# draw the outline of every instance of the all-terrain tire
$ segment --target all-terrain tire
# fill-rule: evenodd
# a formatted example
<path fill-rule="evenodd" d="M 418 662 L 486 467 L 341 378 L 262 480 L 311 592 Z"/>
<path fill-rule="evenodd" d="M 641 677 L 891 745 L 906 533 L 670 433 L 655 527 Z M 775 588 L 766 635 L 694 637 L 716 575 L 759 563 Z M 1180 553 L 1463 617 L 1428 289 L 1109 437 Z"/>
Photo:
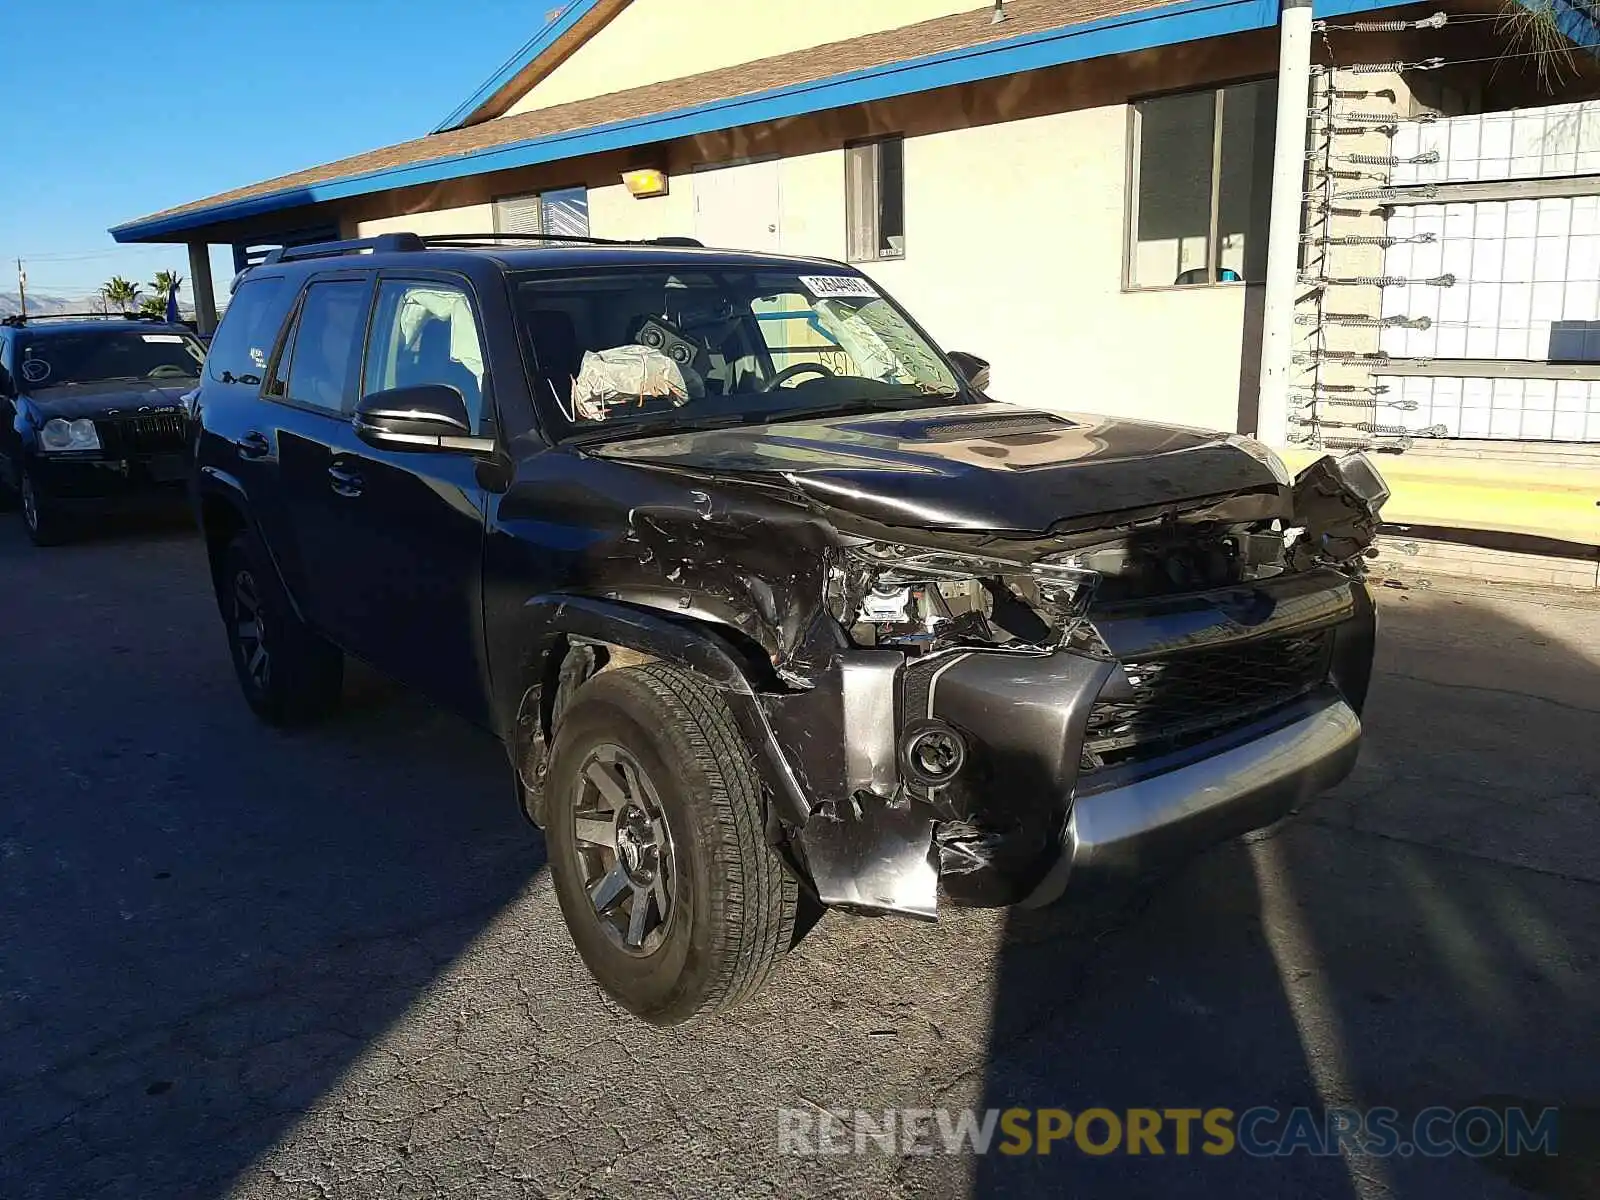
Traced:
<path fill-rule="evenodd" d="M 656 1025 L 673 1025 L 733 1007 L 760 989 L 794 940 L 798 888 L 764 837 L 764 794 L 748 750 L 723 694 L 691 673 L 659 663 L 600 672 L 577 692 L 557 728 L 546 785 L 548 846 L 556 893 L 577 949 L 600 986 L 625 1009 Z M 619 748 L 645 778 L 669 830 L 672 863 L 671 918 L 661 923 L 659 944 L 650 953 L 629 952 L 617 935 L 608 931 L 591 895 L 594 856 L 605 854 L 578 838 L 576 822 L 586 766 Z"/>
<path fill-rule="evenodd" d="M 279 727 L 303 726 L 324 718 L 336 709 L 342 691 L 344 659 L 342 652 L 303 623 L 293 609 L 265 550 L 254 534 L 243 530 L 227 545 L 219 561 L 217 577 L 218 600 L 234 667 L 247 702 L 261 720 Z M 247 634 L 253 624 L 254 636 Z"/>

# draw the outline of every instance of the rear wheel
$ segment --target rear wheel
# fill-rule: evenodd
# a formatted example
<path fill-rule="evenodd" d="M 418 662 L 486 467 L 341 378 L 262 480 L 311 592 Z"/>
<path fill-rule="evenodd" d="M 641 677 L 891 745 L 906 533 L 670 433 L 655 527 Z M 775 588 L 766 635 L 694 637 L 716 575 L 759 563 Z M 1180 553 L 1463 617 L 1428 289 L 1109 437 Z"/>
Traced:
<path fill-rule="evenodd" d="M 720 693 L 689 673 L 659 664 L 601 672 L 576 694 L 556 733 L 546 787 L 550 863 L 559 902 L 577 948 L 599 985 L 621 1005 L 651 1023 L 669 1026 L 733 1006 L 758 990 L 792 942 L 798 890 L 765 840 L 761 786 L 729 708 Z"/>
<path fill-rule="evenodd" d="M 343 653 L 305 625 L 293 611 L 259 542 L 248 532 L 240 532 L 225 549 L 218 574 L 219 601 L 234 667 L 247 702 L 258 716 L 272 725 L 289 726 L 309 723 L 328 715 L 338 706 L 343 680 Z"/>
<path fill-rule="evenodd" d="M 18 483 L 18 503 L 25 530 L 33 544 L 40 546 L 58 545 L 65 537 L 64 521 L 54 507 L 50 498 L 39 490 L 31 472 L 24 466 L 20 472 Z"/>

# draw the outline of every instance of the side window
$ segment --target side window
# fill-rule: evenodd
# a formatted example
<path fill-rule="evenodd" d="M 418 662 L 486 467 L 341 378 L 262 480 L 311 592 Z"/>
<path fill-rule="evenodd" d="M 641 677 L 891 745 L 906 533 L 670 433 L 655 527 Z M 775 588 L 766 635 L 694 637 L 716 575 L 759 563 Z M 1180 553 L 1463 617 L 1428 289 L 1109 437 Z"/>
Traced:
<path fill-rule="evenodd" d="M 463 289 L 444 283 L 390 280 L 381 283 L 366 361 L 362 395 L 402 387 L 441 383 L 455 388 L 464 400 L 475 432 L 483 432 L 485 421 L 483 394 L 485 370 L 481 339 L 468 296 Z"/>
<path fill-rule="evenodd" d="M 1264 278 L 1266 263 L 1267 206 L 1271 186 L 1273 130 L 1276 108 L 1276 81 L 1268 80 L 1135 102 L 1133 111 L 1126 282 L 1128 288 L 1184 286 L 1258 281 Z"/>
<path fill-rule="evenodd" d="M 314 282 L 306 291 L 291 344 L 285 347 L 288 365 L 285 395 L 292 401 L 336 412 L 346 411 L 353 398 L 353 386 L 359 360 L 370 285 L 364 280 Z"/>
<path fill-rule="evenodd" d="M 847 252 L 848 261 L 860 262 L 905 258 L 904 161 L 904 140 L 897 136 L 877 141 L 849 146 L 845 148 Z"/>
<path fill-rule="evenodd" d="M 589 235 L 589 209 L 587 188 L 579 186 L 522 195 L 497 198 L 493 204 L 494 231 L 498 233 L 524 233 L 584 237 Z"/>
<path fill-rule="evenodd" d="M 209 348 L 206 359 L 208 376 L 217 383 L 242 384 L 254 388 L 260 385 L 285 315 L 294 298 L 294 292 L 282 277 L 246 278 L 235 292 Z"/>

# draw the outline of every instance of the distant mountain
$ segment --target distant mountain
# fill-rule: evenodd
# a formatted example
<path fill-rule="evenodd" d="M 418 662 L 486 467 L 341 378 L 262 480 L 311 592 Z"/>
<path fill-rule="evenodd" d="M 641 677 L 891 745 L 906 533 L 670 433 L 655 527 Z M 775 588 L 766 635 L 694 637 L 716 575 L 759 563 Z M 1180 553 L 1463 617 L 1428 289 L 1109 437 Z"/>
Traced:
<path fill-rule="evenodd" d="M 28 311 L 32 316 L 63 312 L 80 312 L 91 311 L 94 307 L 94 301 L 88 297 L 69 297 L 47 293 L 37 293 L 30 290 L 27 296 Z M 20 312 L 20 301 L 17 292 L 0 292 L 0 316 L 12 315 Z"/>
<path fill-rule="evenodd" d="M 28 312 L 32 317 L 60 313 L 83 313 L 99 311 L 101 306 L 99 299 L 93 296 L 68 297 L 49 293 L 37 293 L 31 290 L 27 294 Z M 20 301 L 16 292 L 0 292 L 0 318 L 20 313 Z M 179 303 L 180 315 L 186 319 L 193 319 L 193 310 L 180 291 Z"/>

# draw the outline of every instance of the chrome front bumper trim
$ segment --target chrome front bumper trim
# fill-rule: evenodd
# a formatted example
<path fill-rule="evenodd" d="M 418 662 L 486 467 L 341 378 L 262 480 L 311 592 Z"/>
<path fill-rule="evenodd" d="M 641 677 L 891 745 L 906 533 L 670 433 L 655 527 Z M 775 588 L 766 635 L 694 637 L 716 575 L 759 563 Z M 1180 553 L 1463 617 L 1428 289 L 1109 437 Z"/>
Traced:
<path fill-rule="evenodd" d="M 1075 799 L 1064 833 L 1061 856 L 1022 906 L 1037 907 L 1054 902 L 1067 892 L 1107 880 L 1133 877 L 1160 863 L 1179 860 L 1247 831 L 1270 824 L 1346 776 L 1357 758 L 1361 729 L 1360 718 L 1342 699 L 1331 699 L 1296 720 L 1212 756 Z"/>

